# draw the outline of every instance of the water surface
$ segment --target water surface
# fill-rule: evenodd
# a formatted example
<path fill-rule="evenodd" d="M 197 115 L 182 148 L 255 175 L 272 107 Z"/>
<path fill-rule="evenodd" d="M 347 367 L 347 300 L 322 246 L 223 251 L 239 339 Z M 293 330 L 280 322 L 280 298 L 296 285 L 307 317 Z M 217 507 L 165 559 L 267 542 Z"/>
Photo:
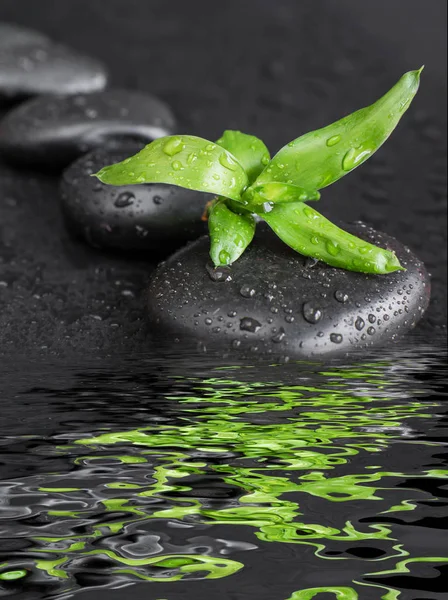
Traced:
<path fill-rule="evenodd" d="M 0 597 L 20 599 L 75 598 L 79 600 L 141 598 L 156 600 L 286 600 L 329 599 L 440 600 L 445 597 L 448 556 L 446 537 L 448 485 L 446 410 L 444 402 L 445 354 L 441 345 L 428 345 L 422 340 L 417 344 L 404 344 L 359 362 L 322 364 L 304 362 L 284 365 L 225 364 L 208 356 L 159 356 L 86 361 L 71 367 L 49 361 L 28 363 L 26 371 L 13 359 L 3 365 L 1 440 Z"/>

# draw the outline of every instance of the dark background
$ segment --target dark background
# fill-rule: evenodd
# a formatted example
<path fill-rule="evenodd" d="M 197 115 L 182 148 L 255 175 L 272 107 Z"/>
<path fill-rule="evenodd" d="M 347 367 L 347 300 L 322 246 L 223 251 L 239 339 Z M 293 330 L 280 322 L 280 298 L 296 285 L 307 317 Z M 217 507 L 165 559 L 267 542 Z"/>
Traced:
<path fill-rule="evenodd" d="M 111 73 L 110 86 L 152 91 L 171 104 L 179 120 L 181 131 L 216 139 L 225 128 L 236 128 L 260 136 L 273 152 L 302 133 L 324 125 L 376 100 L 396 82 L 403 72 L 425 65 L 420 92 L 387 144 L 361 168 L 324 192 L 319 208 L 330 218 L 367 221 L 400 239 L 425 261 L 434 281 L 432 305 L 417 331 L 432 338 L 443 335 L 446 315 L 446 0 L 377 0 L 363 3 L 356 0 L 232 0 L 220 1 L 180 0 L 0 0 L 0 19 L 39 29 L 56 39 L 103 60 Z M 88 351 L 110 354 L 147 347 L 141 292 L 154 265 L 153 256 L 142 256 L 139 261 L 104 255 L 70 239 L 63 228 L 58 205 L 57 176 L 18 170 L 0 164 L 0 282 L 0 354 L 46 353 L 81 355 Z"/>

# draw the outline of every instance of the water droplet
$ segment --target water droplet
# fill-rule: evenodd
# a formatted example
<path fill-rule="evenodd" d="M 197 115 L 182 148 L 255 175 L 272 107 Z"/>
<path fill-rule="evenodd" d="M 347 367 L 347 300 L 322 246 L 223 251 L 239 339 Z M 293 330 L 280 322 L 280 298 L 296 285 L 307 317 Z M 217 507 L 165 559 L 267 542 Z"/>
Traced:
<path fill-rule="evenodd" d="M 334 294 L 335 299 L 339 302 L 344 303 L 348 301 L 349 297 L 347 294 L 340 290 L 336 290 Z"/>
<path fill-rule="evenodd" d="M 211 325 L 212 323 L 212 319 L 210 318 L 206 318 L 205 321 L 204 321 L 206 325 Z"/>
<path fill-rule="evenodd" d="M 370 335 L 373 335 L 375 332 L 376 331 L 374 327 L 370 327 L 367 329 L 367 333 Z"/>
<path fill-rule="evenodd" d="M 315 211 L 308 207 L 305 207 L 303 213 L 304 211 L 305 216 L 306 216 L 309 218 L 315 218 L 317 217 L 317 213 L 316 215 Z"/>
<path fill-rule="evenodd" d="M 211 143 L 210 143 L 206 145 L 205 149 L 208 153 L 209 152 L 213 151 L 216 147 L 216 145 Z"/>
<path fill-rule="evenodd" d="M 194 153 L 190 153 L 187 158 L 187 164 L 191 164 L 197 159 L 197 155 Z"/>
<path fill-rule="evenodd" d="M 159 205 L 161 205 L 163 202 L 163 198 L 160 196 L 157 195 L 153 197 L 153 200 L 154 204 Z"/>
<path fill-rule="evenodd" d="M 369 314 L 368 317 L 368 321 L 373 324 L 374 323 L 376 322 L 376 316 L 372 314 Z"/>
<path fill-rule="evenodd" d="M 329 254 L 333 256 L 336 256 L 340 251 L 340 249 L 336 242 L 331 241 L 333 240 L 328 240 L 326 244 L 326 249 Z"/>
<path fill-rule="evenodd" d="M 225 265 L 229 264 L 231 256 L 230 255 L 227 251 L 223 249 L 223 250 L 220 251 L 219 255 L 219 259 L 222 264 Z"/>
<path fill-rule="evenodd" d="M 262 157 L 261 162 L 263 166 L 265 166 L 269 164 L 270 160 L 270 158 L 268 154 L 266 154 Z"/>
<path fill-rule="evenodd" d="M 227 169 L 231 171 L 235 171 L 238 167 L 238 166 L 235 160 L 226 153 L 222 153 L 219 158 L 219 161 L 222 166 Z"/>
<path fill-rule="evenodd" d="M 331 342 L 338 344 L 340 344 L 343 340 L 343 336 L 340 334 L 336 333 L 332 333 L 331 335 L 330 333 L 330 338 Z"/>
<path fill-rule="evenodd" d="M 342 167 L 345 171 L 349 171 L 353 169 L 366 159 L 371 154 L 371 150 L 367 149 L 355 148 L 351 148 L 345 155 L 342 162 Z"/>
<path fill-rule="evenodd" d="M 368 246 L 362 246 L 358 248 L 359 253 L 364 255 L 365 254 L 370 253 L 372 250 L 373 249 Z"/>
<path fill-rule="evenodd" d="M 206 265 L 206 269 L 209 275 L 211 280 L 215 282 L 228 282 L 232 280 L 231 271 L 229 267 L 221 266 L 214 268 L 211 264 Z"/>
<path fill-rule="evenodd" d="M 244 284 L 240 289 L 240 295 L 246 298 L 249 298 L 254 296 L 256 292 L 256 290 L 249 285 Z"/>
<path fill-rule="evenodd" d="M 285 330 L 281 327 L 277 333 L 271 338 L 272 342 L 276 343 L 280 343 L 281 342 L 285 339 L 286 335 L 286 334 Z"/>
<path fill-rule="evenodd" d="M 261 322 L 260 324 L 257 320 L 250 317 L 245 317 L 241 319 L 240 320 L 240 329 L 246 331 L 248 331 L 252 333 L 256 333 L 261 327 Z"/>
<path fill-rule="evenodd" d="M 173 161 L 172 165 L 171 165 L 174 171 L 178 171 L 182 169 L 182 163 L 178 161 Z"/>
<path fill-rule="evenodd" d="M 335 145 L 340 142 L 341 138 L 341 136 L 339 135 L 335 135 L 329 138 L 328 137 L 326 144 L 330 147 Z"/>
<path fill-rule="evenodd" d="M 319 261 L 317 258 L 309 257 L 307 257 L 305 261 L 305 269 L 310 269 L 317 265 Z"/>
<path fill-rule="evenodd" d="M 114 202 L 114 206 L 118 208 L 123 208 L 129 206 L 133 204 L 135 199 L 135 195 L 131 192 L 123 192 L 118 195 Z"/>
<path fill-rule="evenodd" d="M 237 340 L 233 340 L 231 346 L 233 346 L 231 347 L 235 349 L 237 348 L 241 345 L 241 341 Z"/>
<path fill-rule="evenodd" d="M 365 324 L 365 321 L 360 317 L 358 317 L 355 322 L 355 328 L 359 331 L 360 331 L 364 328 Z"/>
<path fill-rule="evenodd" d="M 311 243 L 312 243 L 316 245 L 319 244 L 319 240 L 320 241 L 318 237 L 316 236 L 314 236 L 310 238 Z"/>
<path fill-rule="evenodd" d="M 167 141 L 163 147 L 163 152 L 170 157 L 174 156 L 179 153 L 184 149 L 185 145 L 181 137 L 173 136 Z"/>
<path fill-rule="evenodd" d="M 318 322 L 322 317 L 322 311 L 318 308 L 314 306 L 311 302 L 307 302 L 303 304 L 302 311 L 304 317 L 306 321 L 313 324 Z"/>

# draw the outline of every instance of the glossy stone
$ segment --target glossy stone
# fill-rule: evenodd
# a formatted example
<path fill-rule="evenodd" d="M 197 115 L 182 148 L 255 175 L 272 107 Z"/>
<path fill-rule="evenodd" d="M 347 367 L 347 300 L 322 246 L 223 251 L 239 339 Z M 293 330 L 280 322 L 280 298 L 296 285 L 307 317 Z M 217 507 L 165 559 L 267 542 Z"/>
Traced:
<path fill-rule="evenodd" d="M 60 187 L 63 212 L 69 229 L 81 236 L 94 246 L 129 250 L 152 250 L 160 254 L 177 248 L 187 241 L 198 237 L 206 232 L 206 224 L 201 219 L 206 202 L 211 199 L 209 195 L 168 185 L 154 184 L 117 187 L 103 184 L 91 175 L 107 164 L 121 161 L 138 151 L 142 147 L 135 144 L 127 144 L 120 150 L 107 151 L 98 149 L 79 159 L 63 173 Z"/>
<path fill-rule="evenodd" d="M 239 260 L 220 278 L 211 276 L 208 268 L 209 237 L 204 237 L 176 253 L 158 268 L 150 284 L 147 301 L 150 325 L 156 337 L 161 332 L 178 340 L 196 339 L 207 347 L 293 358 L 335 356 L 361 350 L 393 340 L 417 324 L 428 304 L 430 292 L 429 277 L 422 263 L 405 247 L 393 238 L 370 228 L 359 222 L 345 228 L 365 240 L 395 251 L 406 271 L 383 275 L 370 275 L 333 268 L 320 262 L 314 263 L 288 248 L 263 224 L 259 225 L 254 242 Z"/>
<path fill-rule="evenodd" d="M 99 93 L 70 96 L 44 96 L 28 101 L 9 113 L 0 124 L 0 153 L 8 160 L 18 163 L 37 164 L 52 167 L 66 166 L 81 155 L 99 146 L 120 144 L 125 139 L 137 139 L 148 143 L 156 138 L 168 135 L 173 132 L 175 121 L 170 109 L 161 101 L 152 95 L 138 92 L 121 90 L 109 90 Z"/>
<path fill-rule="evenodd" d="M 105 68 L 99 61 L 83 55 L 72 49 L 59 44 L 54 43 L 43 34 L 10 24 L 2 23 L 0 27 L 0 99 L 13 100 L 41 94 L 60 93 L 67 94 L 95 92 L 104 89 L 107 82 L 107 76 Z"/>

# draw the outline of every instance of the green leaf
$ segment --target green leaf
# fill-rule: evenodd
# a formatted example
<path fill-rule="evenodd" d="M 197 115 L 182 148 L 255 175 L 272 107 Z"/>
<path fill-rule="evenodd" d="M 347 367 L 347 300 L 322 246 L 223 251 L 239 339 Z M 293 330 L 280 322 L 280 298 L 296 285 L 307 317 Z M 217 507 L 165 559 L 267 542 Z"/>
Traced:
<path fill-rule="evenodd" d="M 247 176 L 243 168 L 233 155 L 218 145 L 207 140 L 195 136 L 183 135 L 177 135 L 157 139 L 147 146 L 137 154 L 119 163 L 104 167 L 95 175 L 104 183 L 118 186 L 131 184 L 160 183 L 171 184 L 186 188 L 227 197 L 239 201 L 248 183 Z"/>
<path fill-rule="evenodd" d="M 318 259 L 332 266 L 365 273 L 384 274 L 403 269 L 394 253 L 371 244 L 339 228 L 312 208 L 302 202 L 293 203 L 277 204 L 269 213 L 258 213 L 286 244 L 301 254 Z"/>
<path fill-rule="evenodd" d="M 249 205 L 254 206 L 266 203 L 277 203 L 320 200 L 320 193 L 316 190 L 310 191 L 298 186 L 284 183 L 274 182 L 270 182 L 262 185 L 253 186 L 247 189 L 243 196 L 243 202 L 247 201 Z"/>
<path fill-rule="evenodd" d="M 239 214 L 230 209 L 222 198 L 213 203 L 209 212 L 208 222 L 211 244 L 210 255 L 215 267 L 232 264 L 240 257 L 251 242 L 255 232 L 255 218 L 250 214 Z"/>
<path fill-rule="evenodd" d="M 257 179 L 254 186 L 276 181 L 302 186 L 307 189 L 321 189 L 333 183 L 367 160 L 388 138 L 409 106 L 418 89 L 421 70 L 406 73 L 391 90 L 371 106 L 362 109 L 322 129 L 305 134 L 281 149 Z"/>
<path fill-rule="evenodd" d="M 216 143 L 231 153 L 245 169 L 250 183 L 255 180 L 263 170 L 270 160 L 270 155 L 269 151 L 263 142 L 255 136 L 245 134 L 239 131 L 226 130 L 221 137 Z"/>

